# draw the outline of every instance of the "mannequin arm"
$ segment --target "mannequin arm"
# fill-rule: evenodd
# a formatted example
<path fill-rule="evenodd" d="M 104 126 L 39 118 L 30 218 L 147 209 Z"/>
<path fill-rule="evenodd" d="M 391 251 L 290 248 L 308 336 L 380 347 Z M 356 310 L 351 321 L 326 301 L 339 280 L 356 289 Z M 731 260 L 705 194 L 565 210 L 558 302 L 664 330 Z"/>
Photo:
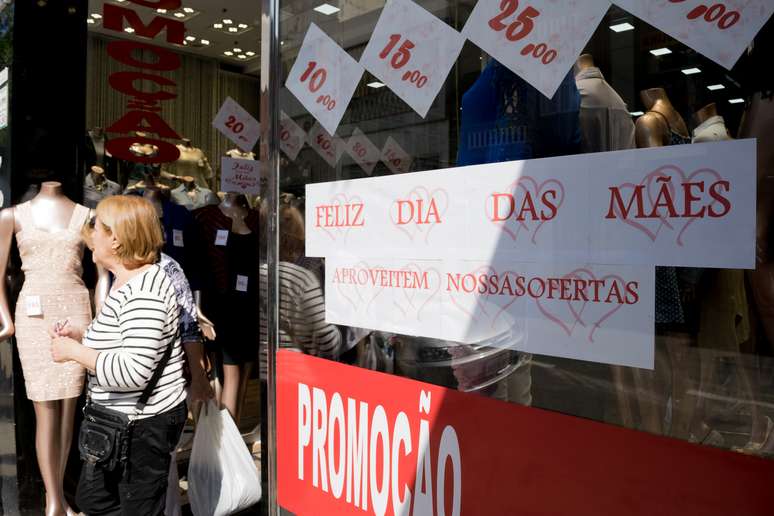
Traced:
<path fill-rule="evenodd" d="M 638 118 L 635 127 L 635 136 L 637 148 L 659 147 L 664 145 L 663 136 L 668 130 L 663 120 L 657 115 L 646 113 Z"/>
<path fill-rule="evenodd" d="M 6 275 L 15 223 L 14 208 L 7 208 L 0 211 L 0 315 L 0 340 L 10 337 L 15 334 L 15 329 L 12 316 L 9 305 L 6 288 Z"/>
<path fill-rule="evenodd" d="M 216 335 L 214 324 L 209 318 L 204 315 L 201 309 L 201 290 L 197 290 L 193 292 L 197 313 L 197 318 L 203 334 L 208 340 L 215 341 Z"/>

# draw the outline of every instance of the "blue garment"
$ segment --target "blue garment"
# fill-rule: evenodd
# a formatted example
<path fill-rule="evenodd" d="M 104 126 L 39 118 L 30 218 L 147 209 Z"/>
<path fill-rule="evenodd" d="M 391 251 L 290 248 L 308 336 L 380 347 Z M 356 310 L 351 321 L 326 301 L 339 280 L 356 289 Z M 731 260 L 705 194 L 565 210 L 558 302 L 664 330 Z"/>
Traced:
<path fill-rule="evenodd" d="M 198 268 L 199 261 L 196 257 L 198 236 L 195 226 L 194 218 L 186 208 L 165 200 L 162 204 L 162 224 L 164 232 L 165 241 L 163 249 L 163 253 L 167 255 L 179 263 L 185 273 L 192 290 L 201 290 L 200 272 Z M 177 241 L 175 237 L 176 231 L 178 236 Z"/>
<path fill-rule="evenodd" d="M 475 83 L 463 94 L 460 136 L 457 160 L 457 166 L 567 155 L 580 152 L 581 136 L 579 117 L 581 98 L 571 71 L 564 78 L 553 98 L 549 99 L 517 75 L 492 58 Z"/>

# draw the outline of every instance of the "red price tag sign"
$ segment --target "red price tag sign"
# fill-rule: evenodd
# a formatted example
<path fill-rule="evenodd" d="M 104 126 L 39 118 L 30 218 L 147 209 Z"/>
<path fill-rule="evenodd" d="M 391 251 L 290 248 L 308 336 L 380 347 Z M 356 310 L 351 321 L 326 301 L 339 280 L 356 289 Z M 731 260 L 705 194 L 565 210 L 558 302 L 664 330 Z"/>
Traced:
<path fill-rule="evenodd" d="M 582 2 L 558 2 L 550 0 L 480 0 L 471 14 L 463 30 L 463 35 L 533 86 L 547 97 L 551 98 L 579 55 L 610 6 L 610 2 L 606 0 L 586 0 Z"/>
<path fill-rule="evenodd" d="M 463 46 L 465 39 L 461 34 L 433 15 L 410 0 L 388 0 L 361 59 L 361 64 L 371 73 L 379 79 L 424 118 L 443 85 Z"/>
<path fill-rule="evenodd" d="M 334 133 L 339 124 L 359 82 L 363 72 L 362 66 L 312 22 L 309 27 L 298 55 L 289 73 L 286 83 L 286 87 L 329 133 Z"/>
<path fill-rule="evenodd" d="M 392 137 L 388 137 L 382 150 L 381 157 L 382 160 L 393 173 L 405 173 L 409 171 L 411 166 L 412 158 Z"/>
<path fill-rule="evenodd" d="M 774 0 L 619 0 L 615 2 L 628 11 L 724 67 L 730 70 L 749 44 L 774 12 Z"/>
<path fill-rule="evenodd" d="M 374 169 L 380 158 L 380 151 L 371 141 L 359 128 L 355 128 L 351 136 L 346 145 L 346 150 L 353 159 L 368 175 L 372 174 Z"/>
<path fill-rule="evenodd" d="M 344 150 L 344 144 L 340 137 L 330 135 L 320 124 L 316 123 L 309 132 L 308 137 L 308 144 L 332 167 L 334 168 Z"/>
<path fill-rule="evenodd" d="M 304 144 L 306 139 L 306 134 L 302 128 L 297 124 L 283 111 L 280 112 L 280 148 L 291 160 L 295 160 Z"/>
<path fill-rule="evenodd" d="M 251 151 L 254 147 L 258 140 L 260 135 L 260 123 L 235 101 L 231 97 L 227 97 L 213 121 L 212 125 L 241 149 L 247 152 Z"/>

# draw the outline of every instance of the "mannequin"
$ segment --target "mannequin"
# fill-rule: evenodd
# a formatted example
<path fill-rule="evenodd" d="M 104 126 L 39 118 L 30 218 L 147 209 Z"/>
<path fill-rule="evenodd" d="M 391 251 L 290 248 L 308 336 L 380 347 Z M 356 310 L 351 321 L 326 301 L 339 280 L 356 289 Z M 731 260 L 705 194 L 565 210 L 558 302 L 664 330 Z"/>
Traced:
<path fill-rule="evenodd" d="M 91 303 L 89 294 L 80 276 L 84 245 L 79 232 L 91 216 L 90 210 L 65 197 L 60 182 L 43 182 L 38 194 L 32 200 L 0 211 L 0 271 L 5 277 L 13 235 L 17 238 L 25 279 L 16 307 L 15 324 L 12 320 L 5 288 L 0 288 L 0 338 L 7 338 L 15 334 L 29 398 L 33 401 L 36 417 L 36 454 L 46 490 L 46 516 L 61 516 L 72 513 L 64 499 L 63 478 L 73 433 L 73 418 L 77 400 L 83 389 L 84 369 L 74 363 L 56 364 L 45 350 L 50 342 L 49 331 L 57 321 L 69 315 L 71 324 L 86 326 L 91 322 Z M 100 269 L 95 298 L 97 310 L 106 297 L 108 285 L 105 272 Z"/>
<path fill-rule="evenodd" d="M 716 104 L 710 103 L 694 113 L 693 118 L 696 125 L 693 131 L 692 143 L 700 143 L 712 141 L 717 141 L 730 140 L 731 138 L 725 124 L 723 117 L 718 114 Z"/>
<path fill-rule="evenodd" d="M 193 176 L 182 176 L 180 185 L 171 191 L 171 198 L 174 203 L 184 207 L 190 211 L 195 210 L 207 205 L 216 204 L 220 204 L 220 199 L 209 189 L 198 185 Z"/>
<path fill-rule="evenodd" d="M 237 148 L 229 149 L 225 154 L 229 157 L 236 159 L 246 159 L 255 160 L 255 153 L 251 152 L 244 152 Z"/>
<path fill-rule="evenodd" d="M 633 370 L 637 391 L 644 395 L 640 399 L 641 424 L 644 430 L 659 434 L 668 433 L 665 424 L 668 394 L 666 386 L 671 385 L 673 413 L 682 410 L 682 397 L 687 389 L 686 360 L 688 347 L 692 340 L 688 319 L 693 312 L 689 311 L 695 298 L 694 291 L 701 269 L 666 267 L 656 267 L 656 370 L 652 372 L 639 369 Z M 641 100 L 648 112 L 638 118 L 635 127 L 635 138 L 638 148 L 685 144 L 690 143 L 686 124 L 672 104 L 663 88 L 651 88 L 640 92 Z"/>
<path fill-rule="evenodd" d="M 583 54 L 577 59 L 575 80 L 581 99 L 579 118 L 581 130 L 581 142 L 582 152 L 599 152 L 617 150 L 630 149 L 635 147 L 635 128 L 625 103 L 621 98 L 605 80 L 600 70 L 594 64 L 593 57 L 589 54 Z"/>
<path fill-rule="evenodd" d="M 205 154 L 202 150 L 194 146 L 189 138 L 183 138 L 182 143 L 177 145 L 180 152 L 180 156 L 176 162 L 170 165 L 170 172 L 179 176 L 186 176 L 193 177 L 198 186 L 206 188 L 210 188 L 213 177 L 213 171 Z"/>
<path fill-rule="evenodd" d="M 210 271 L 206 278 L 202 278 L 203 289 L 201 297 L 203 311 L 212 315 L 218 333 L 213 350 L 217 358 L 216 363 L 223 363 L 222 390 L 219 403 L 228 409 L 238 424 L 250 371 L 258 353 L 259 328 L 258 321 L 258 272 L 259 268 L 258 253 L 258 212 L 249 209 L 243 194 L 227 193 L 220 205 L 209 205 L 193 212 L 198 224 L 205 262 L 203 269 Z"/>
<path fill-rule="evenodd" d="M 119 184 L 108 179 L 105 175 L 104 169 L 101 166 L 95 165 L 90 168 L 89 174 L 84 178 L 83 191 L 84 205 L 91 209 L 95 208 L 99 201 L 108 196 L 121 194 L 121 188 Z"/>

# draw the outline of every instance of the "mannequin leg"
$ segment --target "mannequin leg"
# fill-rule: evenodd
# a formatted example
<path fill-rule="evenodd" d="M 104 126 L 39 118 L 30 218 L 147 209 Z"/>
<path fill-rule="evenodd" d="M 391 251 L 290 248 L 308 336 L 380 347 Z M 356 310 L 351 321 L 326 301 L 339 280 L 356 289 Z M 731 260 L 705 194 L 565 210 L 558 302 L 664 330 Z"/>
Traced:
<path fill-rule="evenodd" d="M 246 364 L 234 365 L 224 364 L 223 368 L 224 372 L 223 388 L 222 392 L 221 405 L 226 407 L 229 411 L 238 426 L 247 385 L 250 373 L 252 369 L 252 363 L 244 363 Z"/>
<path fill-rule="evenodd" d="M 46 491 L 46 516 L 66 516 L 65 508 L 62 504 L 64 497 L 61 481 L 61 469 L 60 464 L 62 460 L 60 434 L 62 413 L 60 400 L 46 401 L 33 402 L 36 418 L 36 453 L 39 467 Z"/>
<path fill-rule="evenodd" d="M 69 398 L 60 401 L 61 407 L 60 434 L 60 485 L 62 488 L 62 501 L 64 509 L 70 509 L 64 497 L 64 477 L 67 464 L 72 443 L 73 435 L 74 416 L 77 405 L 78 398 Z"/>

